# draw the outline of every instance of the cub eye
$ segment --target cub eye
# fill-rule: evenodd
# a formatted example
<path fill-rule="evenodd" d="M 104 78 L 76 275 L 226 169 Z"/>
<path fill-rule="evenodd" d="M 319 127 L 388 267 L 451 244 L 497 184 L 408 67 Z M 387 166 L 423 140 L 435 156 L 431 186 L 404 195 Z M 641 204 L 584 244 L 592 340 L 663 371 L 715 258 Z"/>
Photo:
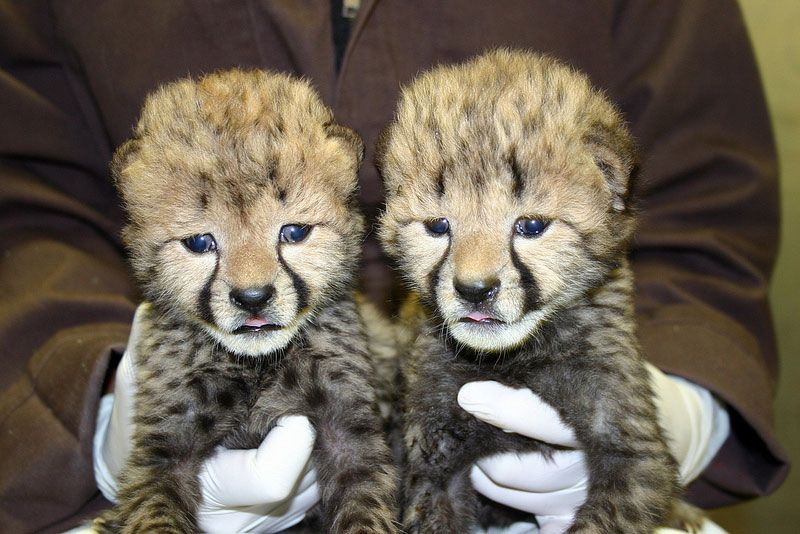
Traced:
<path fill-rule="evenodd" d="M 197 234 L 181 240 L 185 247 L 192 252 L 197 253 L 205 253 L 217 250 L 217 245 L 214 238 L 211 234 Z"/>
<path fill-rule="evenodd" d="M 432 235 L 439 236 L 446 234 L 450 228 L 449 221 L 445 218 L 439 218 L 435 219 L 431 219 L 424 222 L 425 227 Z"/>
<path fill-rule="evenodd" d="M 527 238 L 537 237 L 543 233 L 549 225 L 550 222 L 541 219 L 533 218 L 526 218 L 524 217 L 517 220 L 514 227 L 517 234 Z"/>
<path fill-rule="evenodd" d="M 308 225 L 298 225 L 293 224 L 289 225 L 285 225 L 280 229 L 279 238 L 281 242 L 292 243 L 296 243 L 305 239 L 311 231 L 312 226 Z"/>

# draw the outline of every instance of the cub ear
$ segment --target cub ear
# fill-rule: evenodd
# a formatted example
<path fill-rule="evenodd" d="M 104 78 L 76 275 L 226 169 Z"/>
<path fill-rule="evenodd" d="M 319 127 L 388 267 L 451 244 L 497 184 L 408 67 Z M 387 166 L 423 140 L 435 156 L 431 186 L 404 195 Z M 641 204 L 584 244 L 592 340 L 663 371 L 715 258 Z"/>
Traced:
<path fill-rule="evenodd" d="M 632 209 L 633 200 L 632 198 L 633 180 L 638 169 L 636 145 L 628 131 L 620 119 L 619 123 L 611 124 L 597 122 L 593 124 L 583 139 L 590 151 L 597 167 L 602 171 L 612 196 L 611 209 L 616 212 L 626 212 Z"/>
<path fill-rule="evenodd" d="M 140 142 L 138 137 L 133 137 L 118 147 L 113 156 L 110 165 L 110 172 L 115 184 L 118 188 L 122 187 L 124 179 L 124 170 L 133 158 L 139 152 L 140 146 Z"/>
<path fill-rule="evenodd" d="M 365 151 L 364 144 L 359 134 L 353 129 L 332 122 L 324 124 L 324 129 L 328 137 L 336 137 L 341 139 L 352 148 L 357 159 L 357 167 L 360 167 L 363 160 Z"/>
<path fill-rule="evenodd" d="M 386 196 L 391 197 L 398 195 L 401 189 L 401 181 L 397 178 L 393 178 L 393 171 L 396 164 L 390 164 L 394 159 L 390 157 L 389 152 L 393 130 L 394 123 L 390 123 L 381 130 L 376 143 L 375 152 L 373 161 L 383 186 Z"/>
<path fill-rule="evenodd" d="M 379 175 L 383 178 L 385 165 L 385 160 L 389 144 L 391 132 L 391 123 L 382 129 L 377 139 L 374 156 L 374 163 Z"/>

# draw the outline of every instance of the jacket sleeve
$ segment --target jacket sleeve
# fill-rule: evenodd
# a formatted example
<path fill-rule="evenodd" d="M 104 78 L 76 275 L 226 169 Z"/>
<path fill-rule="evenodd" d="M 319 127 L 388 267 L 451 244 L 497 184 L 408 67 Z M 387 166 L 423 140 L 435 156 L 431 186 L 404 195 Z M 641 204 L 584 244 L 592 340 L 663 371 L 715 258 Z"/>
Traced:
<path fill-rule="evenodd" d="M 614 21 L 611 95 L 621 104 L 642 150 L 641 177 L 637 187 L 642 215 L 633 257 L 638 286 L 637 307 L 641 340 L 646 357 L 665 371 L 682 376 L 712 391 L 727 405 L 731 418 L 731 434 L 714 461 L 688 491 L 690 499 L 703 506 L 718 506 L 774 491 L 788 473 L 787 456 L 776 440 L 771 417 L 778 370 L 778 362 L 766 290 L 776 254 L 779 220 L 776 156 L 769 119 L 756 66 L 742 17 L 734 1 L 644 2 L 637 0 L 619 4 Z"/>
<path fill-rule="evenodd" d="M 122 220 L 114 191 L 105 169 L 111 152 L 90 96 L 75 68 L 60 53 L 56 36 L 50 29 L 45 2 L 1 2 L 0 7 L 0 237 L 0 433 L 0 523 L 7 532 L 39 530 L 74 512 L 97 492 L 92 473 L 91 445 L 95 414 L 110 357 L 124 346 L 135 300 L 117 234 Z"/>

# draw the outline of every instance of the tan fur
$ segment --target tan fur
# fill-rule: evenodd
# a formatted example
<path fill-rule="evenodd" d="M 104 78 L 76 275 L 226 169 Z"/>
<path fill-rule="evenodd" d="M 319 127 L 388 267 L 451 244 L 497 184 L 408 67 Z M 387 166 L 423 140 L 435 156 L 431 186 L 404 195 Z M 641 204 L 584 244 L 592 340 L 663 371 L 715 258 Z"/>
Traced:
<path fill-rule="evenodd" d="M 349 283 L 353 273 L 347 262 L 358 255 L 363 227 L 362 215 L 351 210 L 349 201 L 355 193 L 355 176 L 363 150 L 357 135 L 333 124 L 333 117 L 306 82 L 285 76 L 257 72 L 236 71 L 203 77 L 200 81 L 184 80 L 162 88 L 148 98 L 133 139 L 121 148 L 112 166 L 131 221 L 124 233 L 135 272 L 151 300 L 160 300 L 178 314 L 189 314 L 202 323 L 215 338 L 236 352 L 250 355 L 272 351 L 286 344 L 307 318 L 308 312 L 324 303 L 329 292 Z M 249 347 L 227 334 L 241 324 L 243 312 L 231 308 L 227 295 L 232 288 L 261 287 L 270 283 L 277 289 L 270 318 L 290 327 L 274 336 L 274 343 L 264 340 Z M 189 254 L 179 240 L 192 235 L 212 233 L 223 251 L 212 289 L 211 308 L 217 321 L 208 321 L 197 310 L 197 285 L 208 279 L 215 267 L 213 255 Z M 293 223 L 314 225 L 310 235 L 302 243 L 280 246 L 286 263 L 308 284 L 309 302 L 300 310 L 291 277 L 277 258 L 278 236 L 282 225 Z M 154 275 L 159 279 L 159 286 L 151 289 Z M 171 288 L 169 299 L 163 294 L 165 286 Z M 158 273 L 148 272 L 156 265 Z"/>
<path fill-rule="evenodd" d="M 616 142 L 628 146 L 631 142 L 624 132 L 622 117 L 603 99 L 598 99 L 586 78 L 546 57 L 531 64 L 527 55 L 501 51 L 476 60 L 470 69 L 443 66 L 433 74 L 422 75 L 409 87 L 404 88 L 391 135 L 383 139 L 381 165 L 388 193 L 393 199 L 383 221 L 382 236 L 390 248 L 395 238 L 396 225 L 406 220 L 428 217 L 439 208 L 434 191 L 437 177 L 444 167 L 448 184 L 447 195 L 456 195 L 454 202 L 464 211 L 460 215 L 477 219 L 504 211 L 502 206 L 477 204 L 476 173 L 488 181 L 486 196 L 498 201 L 510 202 L 511 183 L 510 170 L 503 158 L 513 150 L 530 175 L 530 187 L 519 206 L 535 210 L 535 214 L 551 216 L 568 213 L 572 221 L 582 230 L 601 230 L 606 218 L 596 207 L 608 205 L 613 195 L 623 198 L 627 191 L 626 176 L 633 162 L 625 156 L 631 147 L 622 147 L 623 151 L 587 142 L 587 135 L 602 134 L 604 130 L 622 133 Z M 620 179 L 609 184 L 594 162 L 595 155 L 602 156 L 615 166 Z M 547 187 L 535 185 L 546 181 Z"/>
<path fill-rule="evenodd" d="M 376 371 L 353 292 L 363 236 L 363 220 L 356 203 L 357 172 L 364 150 L 356 133 L 333 122 L 332 114 L 306 82 L 278 73 L 233 70 L 165 85 L 148 98 L 133 138 L 119 149 L 111 166 L 130 218 L 123 235 L 135 273 L 148 304 L 141 315 L 144 333 L 136 348 L 137 389 L 133 451 L 120 477 L 119 504 L 95 523 L 100 530 L 114 532 L 196 532 L 196 510 L 200 502 L 199 469 L 218 446 L 239 449 L 257 448 L 282 415 L 306 415 L 317 433 L 310 462 L 315 467 L 322 500 L 317 508 L 318 530 L 359 533 L 396 532 L 395 471 L 379 417 Z M 303 239 L 286 238 L 285 229 L 311 228 Z M 196 246 L 197 235 L 205 245 Z"/>
<path fill-rule="evenodd" d="M 673 507 L 687 524 L 691 521 L 678 501 L 677 469 L 658 423 L 649 377 L 636 341 L 632 273 L 626 257 L 635 226 L 630 190 L 635 167 L 634 145 L 620 114 L 583 75 L 550 58 L 521 51 L 496 50 L 459 65 L 436 67 L 404 87 L 395 119 L 381 136 L 376 158 L 388 195 L 379 233 L 387 253 L 393 255 L 417 302 L 403 309 L 408 329 L 399 337 L 409 345 L 403 365 L 406 463 L 404 524 L 408 533 L 456 533 L 514 518 L 491 502 L 482 503 L 469 484 L 466 469 L 480 458 L 502 452 L 538 451 L 548 455 L 552 446 L 490 426 L 461 410 L 455 402 L 460 386 L 475 380 L 494 380 L 515 388 L 529 388 L 554 408 L 575 432 L 585 451 L 590 484 L 587 500 L 577 511 L 569 532 L 648 532 L 667 522 Z M 534 220 L 541 233 L 522 232 L 519 225 Z M 445 219 L 447 231 L 434 230 Z"/>
<path fill-rule="evenodd" d="M 421 222 L 434 217 L 447 217 L 453 229 L 452 261 L 442 267 L 441 275 L 468 281 L 498 276 L 507 289 L 496 303 L 499 314 L 510 323 L 523 321 L 521 282 L 507 252 L 514 222 L 523 215 L 554 221 L 540 240 L 516 239 L 520 255 L 537 277 L 543 300 L 559 295 L 575 296 L 566 291 L 570 274 L 586 266 L 574 252 L 584 246 L 593 255 L 612 255 L 632 236 L 633 220 L 627 214 L 628 177 L 633 166 L 632 143 L 625 130 L 622 118 L 605 100 L 597 97 L 587 79 L 545 57 L 529 63 L 527 55 L 501 51 L 474 61 L 470 68 L 444 67 L 421 77 L 405 90 L 392 129 L 382 138 L 378 160 L 384 177 L 389 201 L 381 222 L 380 236 L 389 254 L 399 254 L 403 274 L 415 288 L 425 295 L 424 281 L 443 254 L 447 242 L 428 236 Z M 525 328 L 508 333 L 505 346 L 515 346 L 564 299 L 558 299 L 553 305 L 528 318 Z M 447 287 L 436 296 L 446 312 L 443 318 L 456 320 L 461 310 Z M 524 175 L 524 189 L 516 196 L 511 159 Z M 597 165 L 600 160 L 609 173 Z M 590 241 L 580 242 L 588 234 Z"/>

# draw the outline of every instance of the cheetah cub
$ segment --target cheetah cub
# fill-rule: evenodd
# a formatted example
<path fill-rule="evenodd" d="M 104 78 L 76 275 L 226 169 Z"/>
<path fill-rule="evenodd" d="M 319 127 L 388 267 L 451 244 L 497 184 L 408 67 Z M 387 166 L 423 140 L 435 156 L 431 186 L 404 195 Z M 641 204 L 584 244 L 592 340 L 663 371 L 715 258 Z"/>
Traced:
<path fill-rule="evenodd" d="M 319 475 L 321 528 L 333 532 L 396 532 L 395 474 L 377 411 L 373 369 L 361 321 L 351 290 L 361 247 L 364 223 L 356 207 L 357 172 L 364 150 L 356 133 L 333 122 L 332 114 L 306 82 L 269 72 L 233 70 L 167 84 L 148 97 L 134 136 L 115 153 L 111 167 L 130 220 L 122 233 L 135 274 L 147 303 L 141 343 L 136 348 L 137 387 L 133 452 L 120 478 L 119 504 L 96 522 L 99 530 L 111 532 L 196 532 L 200 463 L 220 445 L 230 448 L 256 448 L 282 415 L 307 415 L 317 434 L 311 460 Z"/>
<path fill-rule="evenodd" d="M 481 422 L 457 406 L 457 390 L 468 381 L 494 380 L 515 388 L 529 388 L 550 404 L 573 429 L 585 452 L 589 474 L 588 500 L 578 510 L 569 532 L 646 533 L 670 521 L 674 510 L 694 518 L 694 512 L 678 500 L 677 468 L 658 423 L 647 371 L 637 343 L 632 299 L 633 281 L 626 254 L 635 228 L 629 188 L 634 166 L 634 146 L 621 116 L 584 76 L 546 57 L 499 49 L 461 65 L 440 67 L 423 74 L 403 90 L 395 118 L 381 137 L 376 162 L 384 180 L 387 198 L 380 231 L 382 241 L 418 301 L 416 331 L 404 361 L 405 527 L 409 533 L 461 533 L 510 514 L 500 506 L 478 497 L 469 482 L 468 470 L 480 457 L 511 451 L 553 452 L 550 446 Z"/>

